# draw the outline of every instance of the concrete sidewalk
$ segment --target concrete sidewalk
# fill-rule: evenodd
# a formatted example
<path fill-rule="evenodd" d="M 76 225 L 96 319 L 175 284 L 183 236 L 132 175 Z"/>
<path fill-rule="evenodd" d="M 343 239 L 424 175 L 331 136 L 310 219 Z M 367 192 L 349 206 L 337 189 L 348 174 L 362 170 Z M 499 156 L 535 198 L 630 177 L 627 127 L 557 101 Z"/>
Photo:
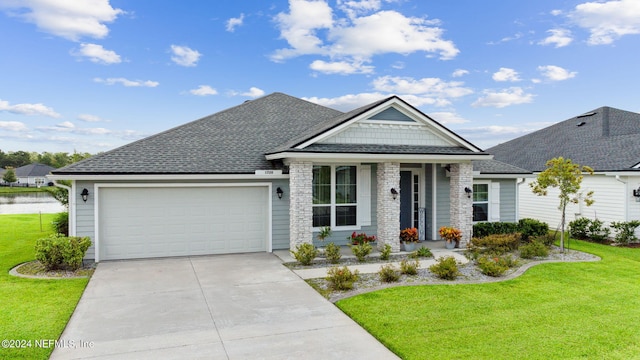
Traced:
<path fill-rule="evenodd" d="M 51 358 L 58 359 L 281 359 L 396 359 L 398 358 L 357 324 L 305 283 L 302 279 L 281 264 L 281 260 L 272 254 L 257 253 L 253 254 L 106 262 L 99 264 L 61 338 L 61 342 L 67 346 L 55 348 Z"/>

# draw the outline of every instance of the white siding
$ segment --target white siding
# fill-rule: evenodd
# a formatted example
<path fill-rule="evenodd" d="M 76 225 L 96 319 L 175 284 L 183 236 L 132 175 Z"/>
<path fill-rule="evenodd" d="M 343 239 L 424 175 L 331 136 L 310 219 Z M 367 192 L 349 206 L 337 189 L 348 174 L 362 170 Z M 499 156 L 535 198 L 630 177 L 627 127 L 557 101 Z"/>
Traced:
<path fill-rule="evenodd" d="M 604 221 L 607 226 L 612 221 L 625 221 L 626 217 L 625 190 L 626 185 L 618 181 L 614 177 L 601 175 L 586 175 L 583 180 L 581 190 L 585 193 L 593 189 L 595 203 L 588 208 L 583 202 L 579 204 L 568 204 L 566 211 L 566 217 L 567 223 L 579 217 L 585 217 L 593 219 L 597 218 Z M 548 223 L 551 229 L 555 229 L 559 227 L 561 219 L 561 213 L 558 208 L 559 202 L 557 189 L 549 189 L 548 196 L 538 196 L 532 193 L 530 185 L 535 179 L 528 179 L 519 188 L 520 201 L 519 206 L 520 218 L 534 218 Z"/>

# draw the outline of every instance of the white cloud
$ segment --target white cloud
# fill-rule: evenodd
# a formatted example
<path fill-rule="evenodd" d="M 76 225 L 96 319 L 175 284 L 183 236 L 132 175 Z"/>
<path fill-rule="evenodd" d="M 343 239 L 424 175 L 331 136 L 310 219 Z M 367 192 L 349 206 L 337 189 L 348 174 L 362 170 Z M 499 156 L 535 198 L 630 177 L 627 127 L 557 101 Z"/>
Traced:
<path fill-rule="evenodd" d="M 482 97 L 478 98 L 472 105 L 474 107 L 490 107 L 503 108 L 512 105 L 531 103 L 533 100 L 533 95 L 525 93 L 523 89 L 519 87 L 513 87 L 499 91 L 484 90 Z"/>
<path fill-rule="evenodd" d="M 333 10 L 324 0 L 289 0 L 289 13 L 280 13 L 275 18 L 282 39 L 288 41 L 289 47 L 276 50 L 270 58 L 277 62 L 303 55 L 317 55 L 330 57 L 333 62 L 361 63 L 368 62 L 375 55 L 393 53 L 405 55 L 420 51 L 438 55 L 445 60 L 454 58 L 459 52 L 453 42 L 442 38 L 444 30 L 436 26 L 438 21 L 415 17 L 408 17 L 396 11 L 379 11 L 381 1 L 338 1 L 339 8 L 347 14 L 347 18 L 334 16 Z M 378 11 L 372 14 L 362 15 L 372 11 Z"/>
<path fill-rule="evenodd" d="M 520 39 L 521 38 L 524 36 L 520 31 L 512 36 L 505 37 L 501 39 L 498 41 L 491 41 L 486 44 L 490 45 L 496 45 Z"/>
<path fill-rule="evenodd" d="M 551 81 L 561 81 L 566 80 L 572 78 L 576 76 L 577 72 L 570 72 L 562 67 L 551 65 L 541 66 L 537 68 L 541 75 Z"/>
<path fill-rule="evenodd" d="M 252 98 L 256 98 L 264 95 L 265 92 L 263 90 L 256 87 L 251 87 L 249 91 L 243 93 L 240 95 Z"/>
<path fill-rule="evenodd" d="M 433 97 L 442 99 L 449 98 L 456 98 L 472 94 L 473 90 L 463 87 L 463 82 L 456 81 L 448 82 L 438 78 L 427 78 L 415 79 L 408 77 L 400 77 L 384 76 L 376 79 L 372 82 L 374 90 L 400 94 L 409 94 Z"/>
<path fill-rule="evenodd" d="M 87 114 L 79 114 L 77 117 L 79 120 L 87 122 L 99 122 L 106 121 L 101 118 L 95 115 Z"/>
<path fill-rule="evenodd" d="M 194 95 L 201 96 L 215 95 L 218 94 L 217 90 L 208 85 L 200 85 L 199 87 L 195 89 L 189 90 L 190 93 Z"/>
<path fill-rule="evenodd" d="M 559 48 L 561 47 L 568 46 L 573 40 L 572 34 L 570 30 L 559 28 L 555 29 L 546 30 L 550 35 L 543 40 L 537 43 L 543 45 L 555 45 L 555 48 Z"/>
<path fill-rule="evenodd" d="M 596 45 L 610 44 L 619 38 L 625 35 L 640 34 L 640 1 L 636 0 L 614 0 L 610 1 L 587 2 L 577 5 L 573 11 L 568 15 L 571 20 L 580 27 L 587 29 L 591 33 L 587 44 Z"/>
<path fill-rule="evenodd" d="M 110 23 L 116 20 L 117 16 L 125 12 L 120 9 L 114 8 L 109 4 L 109 0 L 58 1 L 44 0 L 32 0 L 16 1 L 6 0 L 0 2 L 0 8 L 11 9 L 10 15 L 19 17 L 34 24 L 40 29 L 45 32 L 77 42 L 81 37 L 103 38 L 108 34 L 109 30 L 105 23 Z"/>
<path fill-rule="evenodd" d="M 563 11 L 558 9 L 555 9 L 550 11 L 550 14 L 554 16 L 558 16 L 563 14 Z"/>
<path fill-rule="evenodd" d="M 399 70 L 404 69 L 406 65 L 405 64 L 405 63 L 401 61 L 397 61 L 390 66 L 393 68 Z"/>
<path fill-rule="evenodd" d="M 452 73 L 452 77 L 461 77 L 465 75 L 469 74 L 469 71 L 464 69 L 457 69 Z"/>
<path fill-rule="evenodd" d="M 372 73 L 374 68 L 373 66 L 363 65 L 362 63 L 356 62 L 339 61 L 333 62 L 326 62 L 322 60 L 315 60 L 310 64 L 310 68 L 315 71 L 321 72 L 327 74 L 344 74 L 342 75 L 351 74 L 365 74 Z"/>
<path fill-rule="evenodd" d="M 460 124 L 469 122 L 469 120 L 465 119 L 457 113 L 453 112 L 433 112 L 428 114 L 432 118 L 442 124 Z"/>
<path fill-rule="evenodd" d="M 332 98 L 308 97 L 303 97 L 303 99 L 320 105 L 344 111 L 352 110 L 356 108 L 382 99 L 390 95 L 379 93 L 361 93 L 359 94 L 350 94 Z"/>
<path fill-rule="evenodd" d="M 189 67 L 195 66 L 202 54 L 197 51 L 185 46 L 171 45 L 171 50 L 173 54 L 171 60 L 177 64 L 182 66 Z"/>
<path fill-rule="evenodd" d="M 17 132 L 21 132 L 26 131 L 28 130 L 27 126 L 24 123 L 16 121 L 0 121 L 0 129 L 5 130 Z"/>
<path fill-rule="evenodd" d="M 105 79 L 99 78 L 94 78 L 94 82 L 101 83 L 108 85 L 120 84 L 126 87 L 157 87 L 159 84 L 159 82 L 147 80 L 148 81 L 136 80 L 131 80 L 124 78 L 109 78 Z"/>
<path fill-rule="evenodd" d="M 57 124 L 56 125 L 57 127 L 67 129 L 71 129 L 75 128 L 75 125 L 72 123 L 68 121 L 64 121 L 64 122 Z"/>
<path fill-rule="evenodd" d="M 121 62 L 121 58 L 115 51 L 109 50 L 104 49 L 102 45 L 92 44 L 88 43 L 84 43 L 80 45 L 80 50 L 72 53 L 73 55 L 78 56 L 83 56 L 89 58 L 89 60 L 95 63 L 108 64 L 115 64 Z"/>
<path fill-rule="evenodd" d="M 226 26 L 226 31 L 230 32 L 234 32 L 236 27 L 241 26 L 243 25 L 244 15 L 242 12 L 238 18 L 232 18 L 228 19 Z"/>
<path fill-rule="evenodd" d="M 494 73 L 492 77 L 493 80 L 499 82 L 505 82 L 507 81 L 512 82 L 516 82 L 521 80 L 517 71 L 513 70 L 515 69 L 501 67 L 498 72 Z"/>
<path fill-rule="evenodd" d="M 7 101 L 0 100 L 0 111 L 5 111 L 17 114 L 26 115 L 42 115 L 50 117 L 57 118 L 61 117 L 61 115 L 53 110 L 51 107 L 48 107 L 40 103 L 32 104 L 27 103 L 19 104 L 12 105 Z"/>

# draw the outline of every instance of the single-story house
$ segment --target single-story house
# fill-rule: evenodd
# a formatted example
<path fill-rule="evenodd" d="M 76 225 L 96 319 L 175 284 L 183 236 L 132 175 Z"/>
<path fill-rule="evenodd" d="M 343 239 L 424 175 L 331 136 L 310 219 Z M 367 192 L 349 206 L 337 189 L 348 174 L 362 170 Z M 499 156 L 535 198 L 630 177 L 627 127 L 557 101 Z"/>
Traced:
<path fill-rule="evenodd" d="M 494 155 L 496 159 L 532 171 L 535 175 L 546 169 L 546 161 L 559 156 L 570 159 L 575 163 L 591 167 L 594 171 L 594 175 L 584 175 L 581 188 L 585 193 L 593 190 L 595 203 L 588 208 L 582 201 L 567 208 L 567 222 L 579 217 L 603 220 L 607 226 L 611 221 L 627 221 L 640 219 L 640 114 L 609 107 L 601 107 L 560 122 L 548 127 L 493 147 L 487 150 Z M 558 209 L 559 201 L 557 191 L 550 191 L 547 196 L 541 197 L 533 194 L 529 185 L 536 177 L 525 179 L 527 185 L 519 187 L 519 212 L 521 216 L 535 218 L 548 223 L 553 228 L 558 228 L 561 218 L 561 213 Z"/>
<path fill-rule="evenodd" d="M 469 239 L 473 221 L 517 221 L 517 178 L 531 172 L 493 160 L 491 155 L 451 131 L 397 96 L 392 96 L 345 113 L 281 93 L 273 93 L 54 171 L 54 180 L 71 180 L 70 207 L 70 234 L 78 236 L 90 236 L 94 243 L 86 257 L 98 260 L 270 251 L 277 249 L 294 249 L 298 244 L 315 242 L 318 229 L 328 226 L 334 231 L 328 240 L 342 245 L 353 231 L 377 236 L 378 246 L 391 245 L 394 252 L 399 250 L 400 228 L 417 227 L 422 240 L 439 239 L 438 227 L 448 225 L 463 229 L 464 241 Z"/>
<path fill-rule="evenodd" d="M 17 179 L 16 183 L 23 185 L 26 184 L 29 186 L 41 186 L 45 185 L 49 182 L 48 177 L 51 172 L 56 169 L 50 166 L 38 163 L 34 163 L 26 165 L 14 169 L 15 174 Z M 0 179 L 4 174 L 5 170 L 3 169 L 0 173 Z"/>

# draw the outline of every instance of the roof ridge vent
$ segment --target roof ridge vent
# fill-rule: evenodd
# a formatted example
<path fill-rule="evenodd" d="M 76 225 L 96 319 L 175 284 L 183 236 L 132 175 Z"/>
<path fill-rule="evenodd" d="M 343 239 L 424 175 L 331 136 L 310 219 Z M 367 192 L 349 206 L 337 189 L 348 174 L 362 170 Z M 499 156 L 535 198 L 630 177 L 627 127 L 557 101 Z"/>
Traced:
<path fill-rule="evenodd" d="M 578 118 L 589 117 L 594 115 L 598 112 L 593 111 L 595 112 L 591 112 L 580 115 L 575 118 Z"/>

